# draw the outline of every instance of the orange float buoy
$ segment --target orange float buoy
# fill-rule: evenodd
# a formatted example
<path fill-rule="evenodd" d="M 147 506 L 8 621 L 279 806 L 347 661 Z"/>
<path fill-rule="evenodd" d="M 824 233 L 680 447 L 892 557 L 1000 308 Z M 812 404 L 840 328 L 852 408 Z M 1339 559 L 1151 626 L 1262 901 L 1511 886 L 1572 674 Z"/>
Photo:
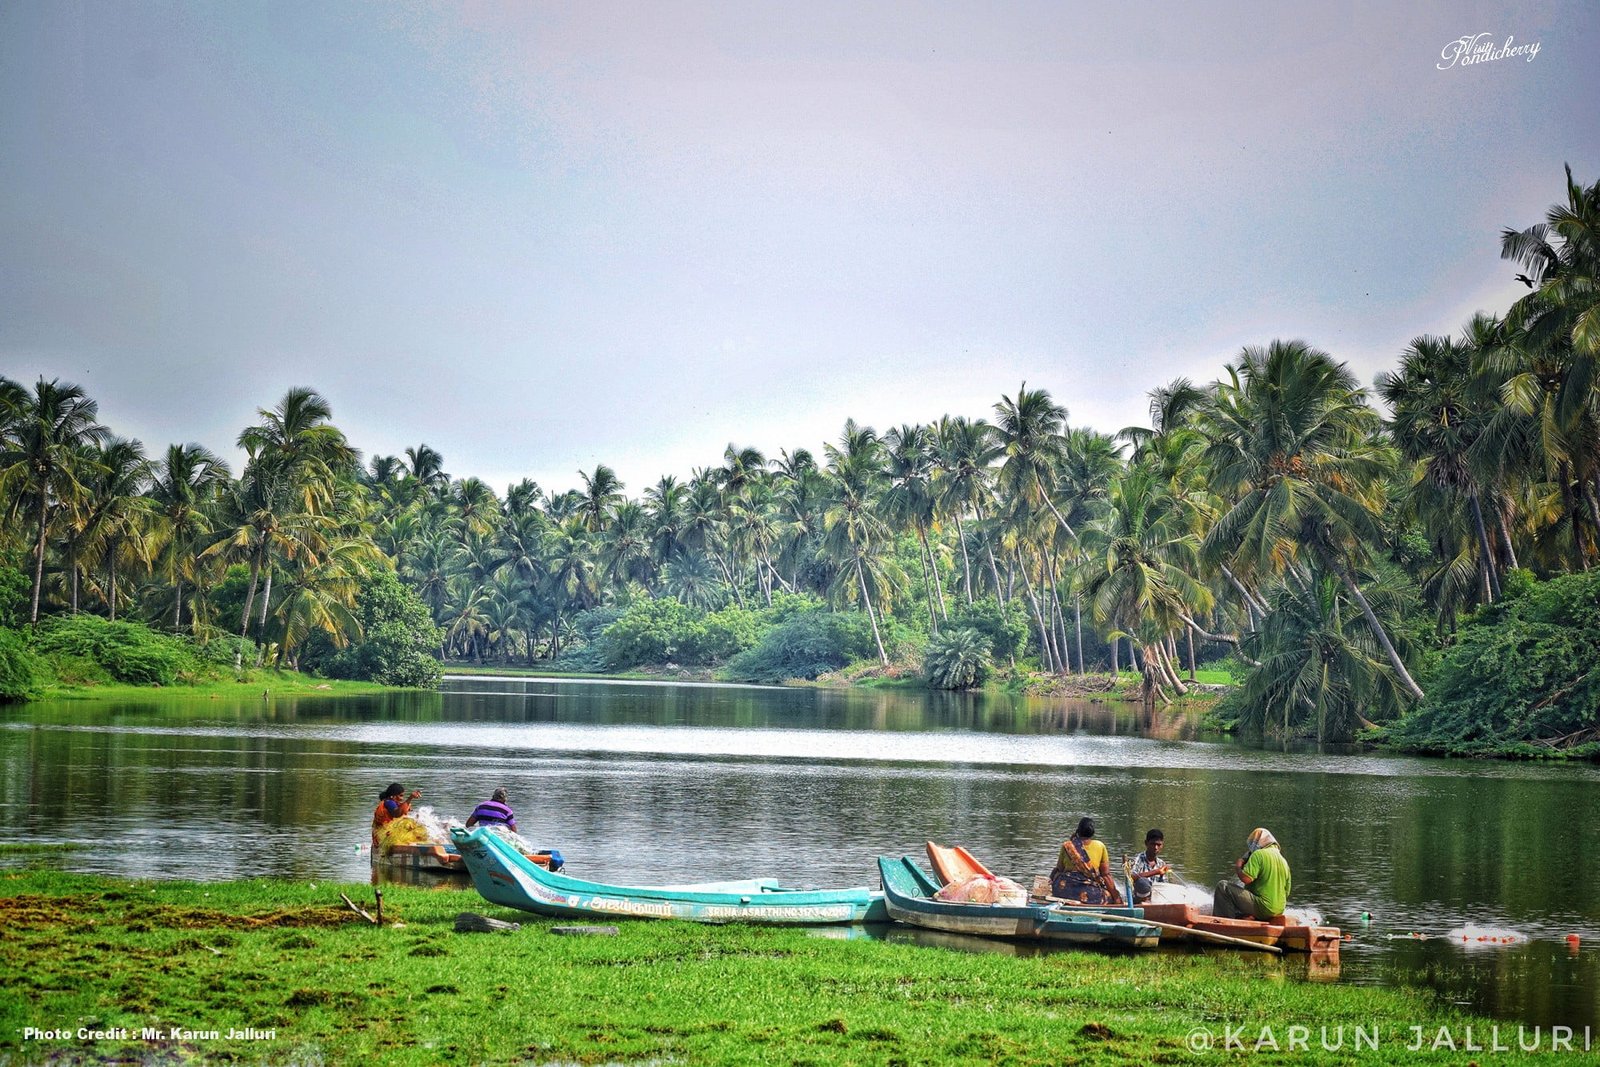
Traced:
<path fill-rule="evenodd" d="M 1575 933 L 1566 935 L 1565 940 L 1569 947 L 1576 948 L 1580 945 L 1580 936 Z"/>

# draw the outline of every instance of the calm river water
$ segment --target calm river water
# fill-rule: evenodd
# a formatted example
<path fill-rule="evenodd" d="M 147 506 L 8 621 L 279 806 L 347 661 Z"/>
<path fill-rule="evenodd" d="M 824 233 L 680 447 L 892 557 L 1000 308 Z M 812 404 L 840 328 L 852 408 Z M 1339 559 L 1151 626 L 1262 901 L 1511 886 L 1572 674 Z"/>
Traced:
<path fill-rule="evenodd" d="M 423 802 L 459 819 L 496 786 L 506 786 L 526 837 L 563 851 L 575 875 L 634 883 L 769 876 L 816 887 L 875 882 L 874 856 L 921 852 L 926 838 L 964 844 L 992 867 L 1024 881 L 1046 869 L 1081 814 L 1095 815 L 1117 866 L 1153 825 L 1166 831 L 1166 856 L 1189 881 L 1208 885 L 1229 871 L 1251 827 L 1271 827 L 1294 868 L 1292 904 L 1313 906 L 1356 938 L 1345 947 L 1338 981 L 1425 985 L 1477 1010 L 1533 1024 L 1600 1027 L 1600 768 L 1418 759 L 1255 748 L 1201 735 L 1190 719 L 1163 714 L 1147 725 L 1124 707 L 1035 698 L 483 678 L 449 680 L 441 692 L 354 698 L 271 698 L 248 702 L 163 696 L 145 700 L 40 704 L 0 710 L 0 817 L 20 842 L 79 842 L 59 862 L 72 869 L 142 877 L 368 879 L 367 826 L 379 790 L 394 778 L 424 790 Z M 1510 948 L 1443 937 L 1467 925 L 1510 928 L 1529 940 Z M 1583 948 L 1573 955 L 1563 938 L 1576 932 Z M 1292 965 L 1261 956 L 1264 971 Z"/>

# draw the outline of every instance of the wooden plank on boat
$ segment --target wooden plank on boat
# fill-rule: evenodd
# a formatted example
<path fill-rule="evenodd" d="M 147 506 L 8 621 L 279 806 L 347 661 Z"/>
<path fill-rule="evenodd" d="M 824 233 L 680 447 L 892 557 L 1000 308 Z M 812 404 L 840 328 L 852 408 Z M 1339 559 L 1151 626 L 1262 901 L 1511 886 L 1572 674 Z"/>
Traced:
<path fill-rule="evenodd" d="M 976 876 L 994 877 L 993 872 L 961 846 L 941 846 L 930 840 L 926 842 L 926 851 L 935 873 L 945 885 L 958 884 Z"/>

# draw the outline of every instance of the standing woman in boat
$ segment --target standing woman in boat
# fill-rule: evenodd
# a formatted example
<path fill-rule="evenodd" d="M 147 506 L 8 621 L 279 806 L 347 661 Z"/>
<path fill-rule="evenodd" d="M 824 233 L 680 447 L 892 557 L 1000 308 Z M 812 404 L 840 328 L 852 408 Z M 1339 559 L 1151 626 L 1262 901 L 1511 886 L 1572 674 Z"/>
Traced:
<path fill-rule="evenodd" d="M 410 802 L 421 797 L 421 790 L 412 790 L 408 795 L 402 783 L 393 782 L 379 796 L 377 805 L 374 810 L 372 822 L 372 837 L 375 848 L 384 827 L 394 820 L 410 814 Z"/>
<path fill-rule="evenodd" d="M 1057 863 L 1050 875 L 1051 895 L 1081 904 L 1099 906 L 1109 904 L 1121 905 L 1123 901 L 1112 877 L 1107 850 L 1103 843 L 1095 838 L 1096 828 L 1092 818 L 1085 817 L 1080 820 L 1075 833 L 1062 844 Z"/>

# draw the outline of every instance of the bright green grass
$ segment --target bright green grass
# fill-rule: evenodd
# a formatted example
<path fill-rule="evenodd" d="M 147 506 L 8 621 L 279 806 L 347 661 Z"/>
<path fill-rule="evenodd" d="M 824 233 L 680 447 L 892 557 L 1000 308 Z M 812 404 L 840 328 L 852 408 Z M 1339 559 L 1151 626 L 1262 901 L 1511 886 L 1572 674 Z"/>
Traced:
<path fill-rule="evenodd" d="M 1318 1028 L 1376 1028 L 1382 1044 L 1370 1062 L 1414 1062 L 1405 1048 L 1412 1024 L 1463 1032 L 1469 1019 L 1421 992 L 1293 981 L 1305 962 L 1250 954 L 1054 954 L 1029 958 L 749 927 L 624 921 L 616 937 L 552 937 L 549 922 L 490 906 L 472 893 L 390 887 L 386 914 L 406 924 L 381 928 L 344 920 L 338 890 L 371 905 L 370 887 L 260 881 L 228 884 L 146 883 L 29 870 L 0 877 L 0 1062 L 175 1061 L 428 1065 L 441 1063 L 1020 1064 L 1205 1062 L 1184 1048 L 1191 1030 L 1244 1026 L 1252 1046 L 1266 1024 L 1282 1046 L 1293 1023 Z M 138 1040 L 138 1027 L 276 1031 L 269 1041 L 205 1038 Z M 23 1041 L 25 1028 L 131 1028 L 130 1040 Z M 1310 1052 L 1212 1054 L 1228 1061 L 1350 1063 L 1350 1051 L 1320 1052 L 1314 1037 Z M 524 922 L 513 934 L 456 934 L 451 922 L 463 909 Z M 1431 1055 L 1429 1062 L 1465 1062 L 1465 1057 Z"/>
<path fill-rule="evenodd" d="M 359 694 L 396 690 L 369 682 L 324 679 L 292 671 L 262 669 L 245 671 L 239 677 L 190 685 L 176 685 L 168 687 L 112 683 L 89 685 L 55 685 L 47 688 L 38 700 L 44 701 L 113 699 L 136 697 L 144 700 L 166 696 L 181 698 L 204 696 L 261 698 L 267 695 Z"/>

